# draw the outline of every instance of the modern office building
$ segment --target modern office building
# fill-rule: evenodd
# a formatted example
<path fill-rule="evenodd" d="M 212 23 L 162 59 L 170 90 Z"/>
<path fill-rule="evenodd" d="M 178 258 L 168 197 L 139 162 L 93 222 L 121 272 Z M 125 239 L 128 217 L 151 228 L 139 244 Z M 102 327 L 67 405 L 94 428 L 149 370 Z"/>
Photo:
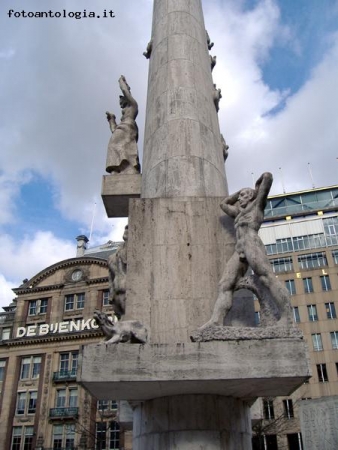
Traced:
<path fill-rule="evenodd" d="M 24 280 L 23 284 L 14 291 L 17 296 L 14 302 L 0 314 L 0 450 L 64 449 L 131 449 L 128 433 L 120 429 L 117 404 L 111 399 L 99 402 L 77 384 L 76 379 L 79 351 L 81 345 L 101 341 L 103 337 L 93 318 L 94 309 L 103 310 L 113 317 L 114 313 L 108 299 L 108 279 L 107 258 L 116 248 L 116 243 L 110 242 L 98 248 L 85 250 L 87 238 L 81 235 L 78 239 L 78 250 L 77 257 L 65 260 L 46 268 L 29 280 Z"/>
<path fill-rule="evenodd" d="M 338 301 L 338 186 L 322 188 L 270 197 L 265 212 L 265 221 L 260 230 L 260 235 L 264 243 L 273 269 L 276 275 L 286 286 L 290 293 L 294 320 L 302 330 L 307 341 L 312 368 L 312 376 L 308 383 L 303 384 L 290 398 L 267 398 L 261 400 L 260 408 L 262 420 L 256 421 L 256 435 L 254 439 L 256 447 L 268 450 L 282 449 L 297 450 L 302 449 L 298 411 L 298 407 L 302 399 L 315 398 L 338 395 L 338 321 L 337 317 Z M 257 323 L 259 320 L 259 304 L 255 305 Z M 262 446 L 258 447 L 260 439 Z"/>

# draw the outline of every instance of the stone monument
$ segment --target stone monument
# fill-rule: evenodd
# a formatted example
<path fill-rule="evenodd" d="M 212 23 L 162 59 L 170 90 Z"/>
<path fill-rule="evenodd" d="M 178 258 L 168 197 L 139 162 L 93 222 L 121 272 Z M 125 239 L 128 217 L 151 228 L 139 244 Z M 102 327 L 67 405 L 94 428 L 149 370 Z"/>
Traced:
<path fill-rule="evenodd" d="M 145 344 L 127 342 L 94 344 L 83 347 L 79 382 L 98 399 L 129 400 L 133 406 L 133 450 L 167 450 L 226 449 L 251 450 L 250 406 L 257 397 L 288 395 L 310 376 L 305 345 L 300 334 L 295 332 L 289 321 L 261 332 L 249 325 L 242 309 L 232 321 L 224 308 L 217 316 L 217 325 L 202 327 L 213 315 L 219 294 L 219 281 L 235 253 L 244 260 L 243 267 L 252 265 L 248 255 L 242 254 L 233 216 L 221 212 L 220 204 L 229 198 L 224 163 L 228 149 L 220 133 L 209 50 L 212 46 L 204 25 L 201 0 L 154 0 L 152 36 L 145 55 L 149 62 L 148 94 L 140 198 L 134 192 L 126 177 L 135 175 L 116 174 L 105 176 L 102 193 L 109 217 L 119 216 L 126 203 L 112 206 L 123 194 L 128 200 L 129 227 L 128 232 L 125 315 L 120 322 L 136 321 L 148 332 Z M 287 317 L 287 305 L 276 313 L 262 273 L 257 269 L 254 281 L 244 277 L 235 288 L 250 287 L 262 293 L 261 301 L 276 320 Z M 248 296 L 246 311 L 253 313 L 253 298 Z M 237 301 L 234 297 L 231 312 L 236 311 Z M 237 325 L 222 327 L 223 314 L 227 325 Z M 116 175 L 122 179 L 116 183 Z M 223 332 L 231 328 L 233 333 Z"/>

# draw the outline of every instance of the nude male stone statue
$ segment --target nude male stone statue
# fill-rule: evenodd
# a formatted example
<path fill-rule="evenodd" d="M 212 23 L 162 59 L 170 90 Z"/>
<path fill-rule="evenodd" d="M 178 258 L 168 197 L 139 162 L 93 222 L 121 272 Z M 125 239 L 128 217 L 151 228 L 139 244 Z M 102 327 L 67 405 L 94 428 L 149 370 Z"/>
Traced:
<path fill-rule="evenodd" d="M 281 323 L 286 326 L 290 325 L 289 308 L 289 294 L 287 289 L 276 277 L 272 270 L 266 254 L 264 245 L 258 235 L 259 230 L 264 218 L 264 210 L 273 179 L 271 173 L 265 172 L 256 182 L 255 189 L 245 188 L 225 198 L 220 206 L 225 213 L 234 218 L 234 225 L 236 233 L 236 242 L 235 251 L 227 263 L 222 277 L 219 283 L 219 292 L 211 319 L 201 327 L 203 329 L 211 325 L 223 325 L 223 319 L 232 307 L 233 295 L 234 291 L 239 288 L 239 282 L 243 279 L 249 267 L 253 270 L 258 282 L 270 295 L 275 304 L 278 317 L 275 320 L 283 319 Z"/>
<path fill-rule="evenodd" d="M 138 114 L 138 104 L 131 94 L 130 88 L 123 74 L 119 80 L 119 85 L 123 94 L 120 98 L 120 105 L 122 112 L 120 123 L 116 124 L 116 116 L 112 113 L 106 112 L 107 119 L 112 133 L 108 146 L 106 169 L 107 173 L 118 173 L 131 174 L 140 173 L 140 168 L 137 145 L 138 137 L 138 128 L 135 120 Z"/>

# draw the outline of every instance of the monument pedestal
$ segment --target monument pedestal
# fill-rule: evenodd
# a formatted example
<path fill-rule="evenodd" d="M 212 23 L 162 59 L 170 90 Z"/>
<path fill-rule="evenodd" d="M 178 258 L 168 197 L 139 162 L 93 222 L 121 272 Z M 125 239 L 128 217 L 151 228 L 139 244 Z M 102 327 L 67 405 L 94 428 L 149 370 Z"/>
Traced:
<path fill-rule="evenodd" d="M 245 402 L 229 397 L 214 395 L 180 395 L 178 396 L 160 398 L 142 403 L 135 407 L 134 412 L 133 450 L 153 449 L 160 450 L 195 450 L 199 449 L 208 450 L 230 449 L 237 450 L 251 448 L 251 429 L 249 405 Z"/>
<path fill-rule="evenodd" d="M 258 396 L 288 395 L 310 377 L 308 361 L 304 357 L 306 344 L 302 339 L 290 338 L 288 339 L 274 339 L 168 344 L 91 344 L 83 347 L 81 369 L 78 380 L 93 396 L 99 399 L 122 399 L 131 401 L 134 407 L 133 424 L 133 450 L 170 450 L 174 449 L 193 450 L 200 448 L 207 450 L 251 450 L 251 431 L 250 406 Z"/>
<path fill-rule="evenodd" d="M 141 191 L 141 174 L 117 174 L 116 173 L 109 175 L 103 175 L 101 195 L 107 213 L 107 217 L 111 218 L 116 217 L 128 217 L 129 213 L 129 199 L 134 198 L 139 198 Z"/>

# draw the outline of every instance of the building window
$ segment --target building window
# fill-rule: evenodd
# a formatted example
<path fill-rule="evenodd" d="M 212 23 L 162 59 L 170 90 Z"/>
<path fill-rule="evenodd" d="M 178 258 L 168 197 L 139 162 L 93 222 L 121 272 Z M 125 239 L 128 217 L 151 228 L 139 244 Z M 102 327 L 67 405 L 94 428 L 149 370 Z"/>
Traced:
<path fill-rule="evenodd" d="M 12 435 L 11 450 L 33 450 L 33 430 L 34 430 L 32 426 L 25 426 L 27 427 L 20 426 L 16 426 L 14 427 L 13 428 Z"/>
<path fill-rule="evenodd" d="M 35 414 L 36 410 L 37 402 L 37 391 L 30 391 L 26 392 L 19 392 L 17 395 L 17 399 L 16 414 L 18 415 Z"/>
<path fill-rule="evenodd" d="M 71 311 L 77 309 L 83 309 L 84 307 L 85 299 L 85 295 L 84 293 L 80 293 L 78 294 L 74 294 L 66 295 L 65 298 L 65 308 L 64 306 L 65 311 Z"/>
<path fill-rule="evenodd" d="M 323 350 L 323 346 L 322 342 L 321 335 L 320 333 L 315 333 L 311 335 L 312 337 L 313 347 L 314 351 L 321 351 Z"/>
<path fill-rule="evenodd" d="M 308 311 L 309 321 L 316 321 L 318 320 L 317 311 L 316 305 L 308 305 L 307 307 Z"/>
<path fill-rule="evenodd" d="M 293 279 L 291 280 L 287 280 L 285 281 L 285 285 L 288 290 L 290 294 L 291 295 L 295 295 L 296 293 L 295 283 Z"/>
<path fill-rule="evenodd" d="M 106 449 L 107 429 L 107 423 L 105 422 L 97 422 L 96 425 L 96 448 L 101 449 Z"/>
<path fill-rule="evenodd" d="M 119 424 L 114 421 L 109 422 L 96 422 L 96 448 L 101 449 L 108 450 L 118 450 L 120 447 L 120 431 Z"/>
<path fill-rule="evenodd" d="M 330 334 L 332 346 L 333 349 L 338 349 L 338 331 L 333 331 L 335 332 L 330 332 Z"/>
<path fill-rule="evenodd" d="M 117 410 L 117 403 L 114 399 L 113 401 L 107 400 L 98 400 L 97 403 L 97 410 L 100 412 L 110 410 L 114 411 Z"/>
<path fill-rule="evenodd" d="M 304 292 L 307 293 L 312 293 L 313 291 L 313 287 L 312 278 L 310 277 L 306 278 L 303 278 Z"/>
<path fill-rule="evenodd" d="M 118 450 L 120 447 L 120 429 L 119 425 L 116 421 L 112 421 L 111 423 L 110 421 L 110 445 L 109 449 L 112 450 Z"/>
<path fill-rule="evenodd" d="M 42 314 L 46 314 L 48 305 L 48 298 L 42 298 L 44 299 L 33 300 L 29 302 L 28 315 L 31 316 Z"/>
<path fill-rule="evenodd" d="M 326 364 L 318 364 L 316 365 L 318 377 L 319 382 L 326 382 L 328 381 L 328 377 L 327 373 Z"/>
<path fill-rule="evenodd" d="M 264 419 L 271 420 L 275 418 L 274 413 L 274 411 L 273 400 L 267 399 L 263 399 L 263 407 Z"/>
<path fill-rule="evenodd" d="M 335 306 L 333 302 L 328 302 L 330 303 L 325 303 L 325 306 L 328 320 L 329 319 L 337 319 L 336 312 Z"/>
<path fill-rule="evenodd" d="M 58 389 L 56 395 L 56 408 L 75 407 L 77 407 L 78 399 L 78 393 L 77 388 L 71 388 L 65 389 L 67 388 L 63 389 Z"/>
<path fill-rule="evenodd" d="M 35 379 L 39 378 L 40 371 L 41 367 L 41 357 L 39 356 L 29 356 L 31 357 L 26 357 L 22 358 L 20 375 L 20 379 Z"/>
<path fill-rule="evenodd" d="M 324 228 L 327 244 L 329 246 L 333 245 L 337 245 L 338 241 L 337 236 L 338 238 L 338 217 L 332 217 L 323 220 Z"/>
<path fill-rule="evenodd" d="M 66 425 L 54 425 L 53 428 L 52 443 L 53 449 L 65 449 L 70 450 L 75 449 L 75 424 L 68 424 Z"/>
<path fill-rule="evenodd" d="M 256 311 L 255 314 L 255 324 L 257 327 L 260 323 L 260 311 Z"/>
<path fill-rule="evenodd" d="M 336 250 L 332 252 L 332 256 L 335 264 L 338 264 L 338 250 Z"/>
<path fill-rule="evenodd" d="M 293 307 L 293 312 L 294 322 L 299 323 L 300 323 L 300 319 L 299 308 L 297 307 Z"/>
<path fill-rule="evenodd" d="M 272 269 L 274 273 L 280 273 L 289 271 L 293 271 L 293 264 L 291 256 L 286 258 L 283 258 L 271 259 L 270 262 Z"/>
<path fill-rule="evenodd" d="M 301 433 L 293 433 L 291 434 L 287 434 L 288 448 L 294 450 L 303 450 L 303 447 Z"/>
<path fill-rule="evenodd" d="M 10 338 L 11 332 L 11 328 L 4 328 L 2 329 L 1 338 L 3 340 L 9 340 Z"/>
<path fill-rule="evenodd" d="M 285 399 L 287 400 L 283 400 L 284 414 L 285 417 L 289 419 L 293 418 L 294 416 L 293 403 L 291 399 Z"/>
<path fill-rule="evenodd" d="M 6 360 L 0 360 L 0 382 L 4 381 L 5 373 L 6 364 Z M 1 393 L 1 389 L 0 391 Z"/>
<path fill-rule="evenodd" d="M 102 302 L 103 306 L 108 306 L 112 304 L 110 304 L 109 295 L 109 290 L 106 290 L 102 292 Z"/>
<path fill-rule="evenodd" d="M 320 252 L 316 253 L 313 253 L 299 256 L 298 259 L 299 264 L 301 269 L 312 269 L 322 267 L 324 267 L 328 265 L 326 256 L 325 252 Z"/>
<path fill-rule="evenodd" d="M 76 351 L 74 352 L 60 353 L 59 366 L 60 375 L 68 375 L 70 371 L 71 376 L 72 375 L 76 375 L 77 371 L 78 363 L 78 352 Z"/>
<path fill-rule="evenodd" d="M 331 290 L 331 286 L 330 279 L 328 275 L 323 275 L 325 276 L 320 276 L 320 277 L 322 288 L 323 291 L 327 291 Z"/>

